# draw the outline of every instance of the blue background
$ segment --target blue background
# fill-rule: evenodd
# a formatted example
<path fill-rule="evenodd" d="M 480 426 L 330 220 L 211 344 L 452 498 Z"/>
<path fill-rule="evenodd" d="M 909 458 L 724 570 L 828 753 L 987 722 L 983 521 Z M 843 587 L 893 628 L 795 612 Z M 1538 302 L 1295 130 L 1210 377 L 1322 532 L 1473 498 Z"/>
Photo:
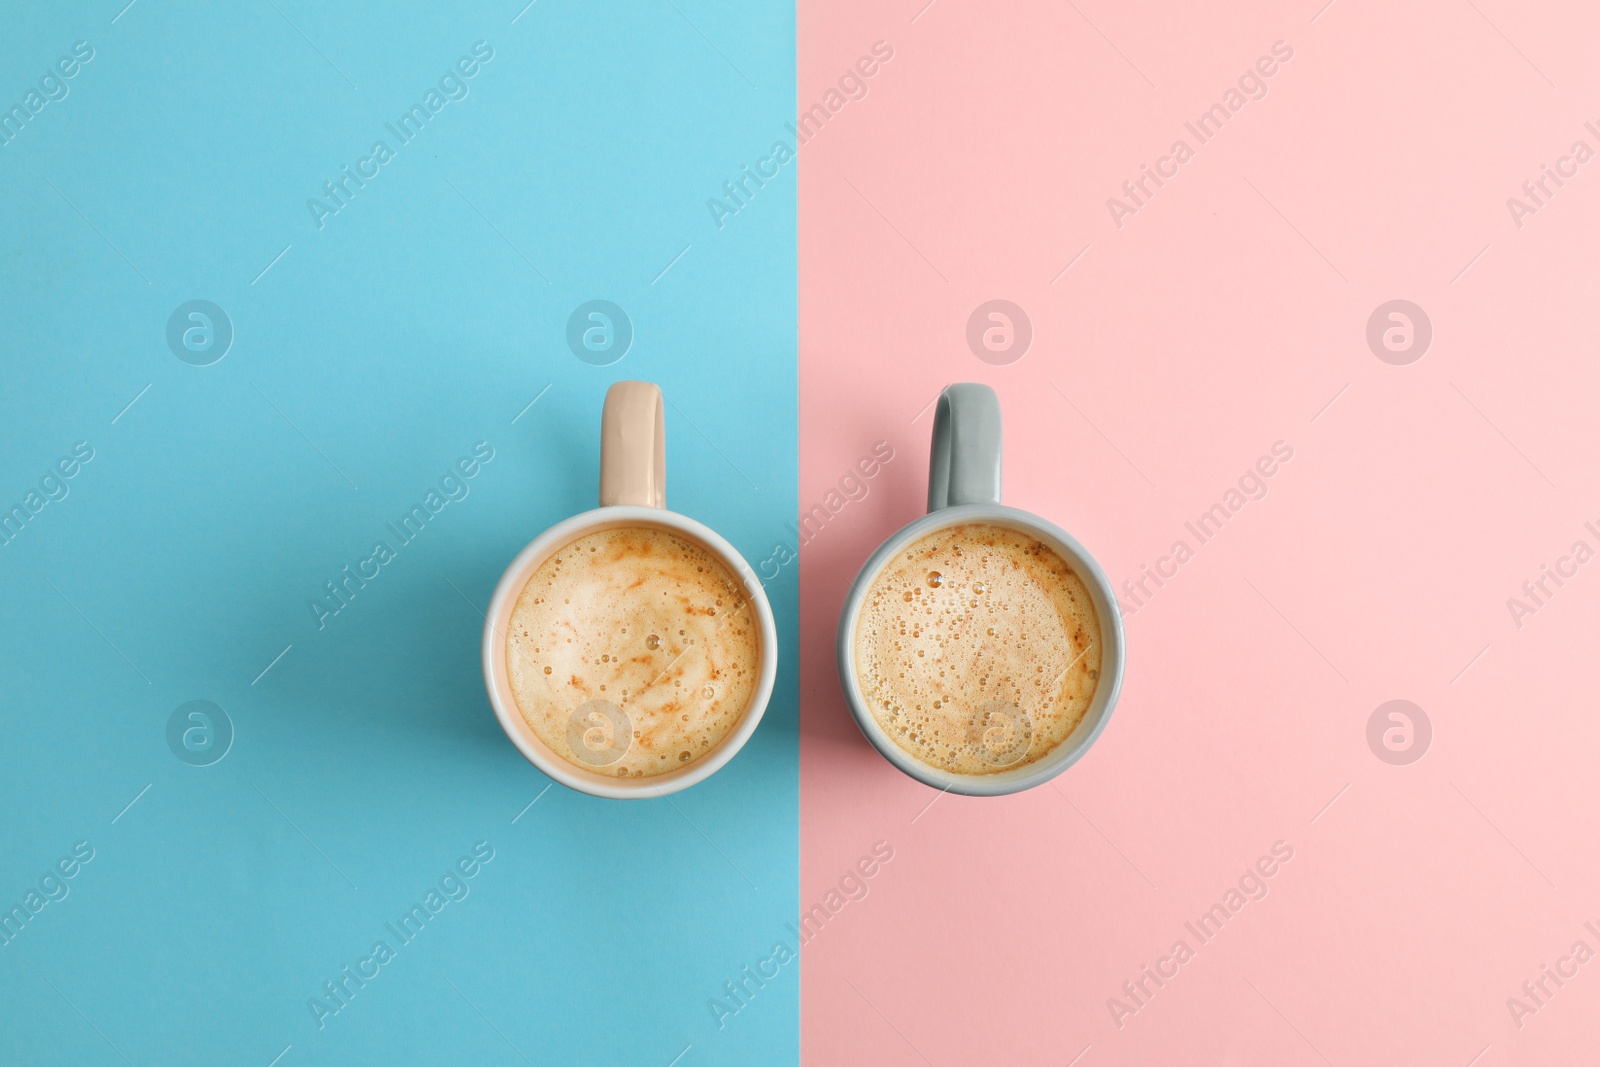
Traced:
<path fill-rule="evenodd" d="M 667 801 L 597 801 L 549 783 L 505 741 L 482 694 L 479 613 L 512 555 L 549 523 L 595 505 L 600 404 L 612 380 L 652 379 L 668 396 L 668 506 L 709 523 L 758 565 L 796 517 L 796 220 L 793 164 L 719 231 L 705 201 L 769 148 L 794 110 L 793 5 L 674 0 L 423 5 L 113 3 L 10 6 L 0 31 L 0 103 L 9 108 L 79 39 L 96 55 L 0 154 L 5 389 L 0 394 L 0 503 L 9 509 L 80 439 L 96 455 L 0 554 L 0 907 L 15 905 L 75 842 L 89 841 L 96 856 L 0 955 L 0 1058 L 17 1064 L 310 1063 L 778 1063 L 798 1060 L 798 964 L 791 964 L 720 1030 L 706 1002 L 779 940 L 798 909 L 797 690 L 793 656 L 782 661 L 773 703 L 752 744 L 715 778 Z M 469 887 L 319 1030 L 306 1001 L 357 960 L 479 840 L 495 850 Z M 321 631 L 306 602 L 370 547 L 480 440 L 496 457 Z M 565 344 L 567 315 L 591 298 L 621 304 L 637 332 L 630 352 L 610 367 L 585 364 Z M 237 735 L 221 762 L 197 768 L 176 759 L 164 736 L 173 709 L 201 697 L 225 708 Z M 167 317 L 193 298 L 220 304 L 236 332 L 226 357 L 206 368 L 181 362 L 166 345 Z M 481 39 L 495 55 L 407 146 L 385 130 Z M 396 155 L 319 230 L 305 202 L 382 138 Z M 792 564 L 768 585 L 785 649 L 794 648 L 797 590 Z"/>

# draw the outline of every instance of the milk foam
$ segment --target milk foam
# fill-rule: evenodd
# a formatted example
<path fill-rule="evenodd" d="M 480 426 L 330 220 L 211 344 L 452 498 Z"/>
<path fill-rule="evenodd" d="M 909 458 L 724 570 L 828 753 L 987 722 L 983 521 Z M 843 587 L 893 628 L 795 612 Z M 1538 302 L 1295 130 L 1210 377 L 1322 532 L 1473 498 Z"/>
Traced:
<path fill-rule="evenodd" d="M 860 689 L 874 718 L 897 746 L 927 765 L 956 774 L 989 774 L 1035 762 L 1067 739 L 1081 720 L 1097 688 L 1101 662 L 1100 625 L 1086 584 L 1057 553 L 1030 535 L 992 524 L 964 524 L 937 530 L 903 549 L 883 567 L 866 594 L 857 625 L 854 652 Z"/>
<path fill-rule="evenodd" d="M 622 527 L 590 533 L 557 550 L 536 569 L 521 592 L 510 616 L 506 663 L 515 700 L 527 724 L 551 750 L 578 767 L 613 777 L 650 777 L 685 767 L 715 748 L 740 721 L 759 678 L 762 649 L 758 618 L 732 573 L 708 550 L 671 532 L 651 527 Z"/>

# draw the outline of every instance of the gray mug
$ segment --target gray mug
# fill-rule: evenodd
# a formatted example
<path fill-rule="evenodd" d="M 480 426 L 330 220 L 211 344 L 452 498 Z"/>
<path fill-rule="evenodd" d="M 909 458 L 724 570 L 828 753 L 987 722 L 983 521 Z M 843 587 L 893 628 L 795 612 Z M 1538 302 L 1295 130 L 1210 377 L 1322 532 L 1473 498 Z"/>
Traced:
<path fill-rule="evenodd" d="M 994 796 L 1019 792 L 1049 780 L 1077 761 L 1103 731 L 1120 692 L 1125 660 L 1124 629 L 1111 584 L 1090 554 L 1065 531 L 1036 515 L 1000 504 L 1002 453 L 1001 414 L 997 395 L 987 385 L 966 383 L 949 385 L 939 397 L 934 421 L 929 477 L 928 514 L 904 527 L 884 542 L 864 564 L 844 604 L 837 633 L 836 656 L 841 686 L 858 728 L 877 751 L 904 773 L 934 788 L 971 796 Z M 865 597 L 884 566 L 908 545 L 937 530 L 966 523 L 983 523 L 1012 529 L 1037 539 L 1058 554 L 1084 582 L 1098 617 L 1102 645 L 1100 675 L 1094 694 L 1078 726 L 1058 745 L 1033 763 L 985 774 L 957 774 L 930 766 L 899 747 L 876 721 L 861 692 L 855 659 L 855 639 Z"/>

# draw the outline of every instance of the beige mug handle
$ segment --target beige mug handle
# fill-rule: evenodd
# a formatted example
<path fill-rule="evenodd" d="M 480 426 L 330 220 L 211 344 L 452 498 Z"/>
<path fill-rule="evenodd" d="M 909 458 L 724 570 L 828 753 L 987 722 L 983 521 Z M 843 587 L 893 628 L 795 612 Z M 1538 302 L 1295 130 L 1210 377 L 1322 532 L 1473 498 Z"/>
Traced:
<path fill-rule="evenodd" d="M 619 381 L 609 387 L 603 407 L 599 503 L 601 507 L 619 505 L 665 508 L 665 461 L 663 400 L 659 387 L 652 383 L 640 381 Z"/>

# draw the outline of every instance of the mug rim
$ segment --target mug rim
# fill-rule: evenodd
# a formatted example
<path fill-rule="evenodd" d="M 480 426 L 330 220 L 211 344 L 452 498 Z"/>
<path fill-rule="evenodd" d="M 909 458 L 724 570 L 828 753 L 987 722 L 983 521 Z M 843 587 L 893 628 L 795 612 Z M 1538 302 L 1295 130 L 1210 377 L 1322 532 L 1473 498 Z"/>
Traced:
<path fill-rule="evenodd" d="M 969 504 L 944 507 L 921 516 L 887 537 L 864 563 L 843 603 L 836 639 L 836 666 L 848 706 L 859 731 L 880 754 L 904 774 L 930 787 L 966 796 L 1001 796 L 1021 792 L 1049 781 L 1077 762 L 1103 732 L 1120 696 L 1126 657 L 1125 630 L 1110 581 L 1092 555 L 1066 531 L 1036 514 L 1001 504 Z M 1055 748 L 1036 761 L 1017 768 L 980 775 L 957 774 L 933 767 L 900 748 L 880 726 L 861 693 L 854 655 L 855 638 L 866 593 L 887 562 L 906 545 L 930 533 L 952 526 L 980 522 L 1012 528 L 1056 543 L 1052 546 L 1085 581 L 1100 623 L 1102 649 L 1101 678 L 1078 726 Z"/>
<path fill-rule="evenodd" d="M 745 745 L 763 718 L 775 684 L 778 652 L 776 621 L 762 583 L 744 558 L 727 540 L 697 520 L 664 508 L 611 504 L 580 513 L 548 527 L 517 554 L 500 578 L 486 612 L 482 643 L 482 665 L 487 696 L 502 730 L 526 759 L 551 779 L 577 791 L 608 799 L 647 799 L 677 792 L 703 781 L 727 764 Z M 655 527 L 687 537 L 714 553 L 742 582 L 759 621 L 762 646 L 758 681 L 736 727 L 710 752 L 686 766 L 649 778 L 613 778 L 579 768 L 552 750 L 531 730 L 516 703 L 506 667 L 506 634 L 495 624 L 504 616 L 506 620 L 533 572 L 549 555 L 582 536 L 607 528 Z"/>

